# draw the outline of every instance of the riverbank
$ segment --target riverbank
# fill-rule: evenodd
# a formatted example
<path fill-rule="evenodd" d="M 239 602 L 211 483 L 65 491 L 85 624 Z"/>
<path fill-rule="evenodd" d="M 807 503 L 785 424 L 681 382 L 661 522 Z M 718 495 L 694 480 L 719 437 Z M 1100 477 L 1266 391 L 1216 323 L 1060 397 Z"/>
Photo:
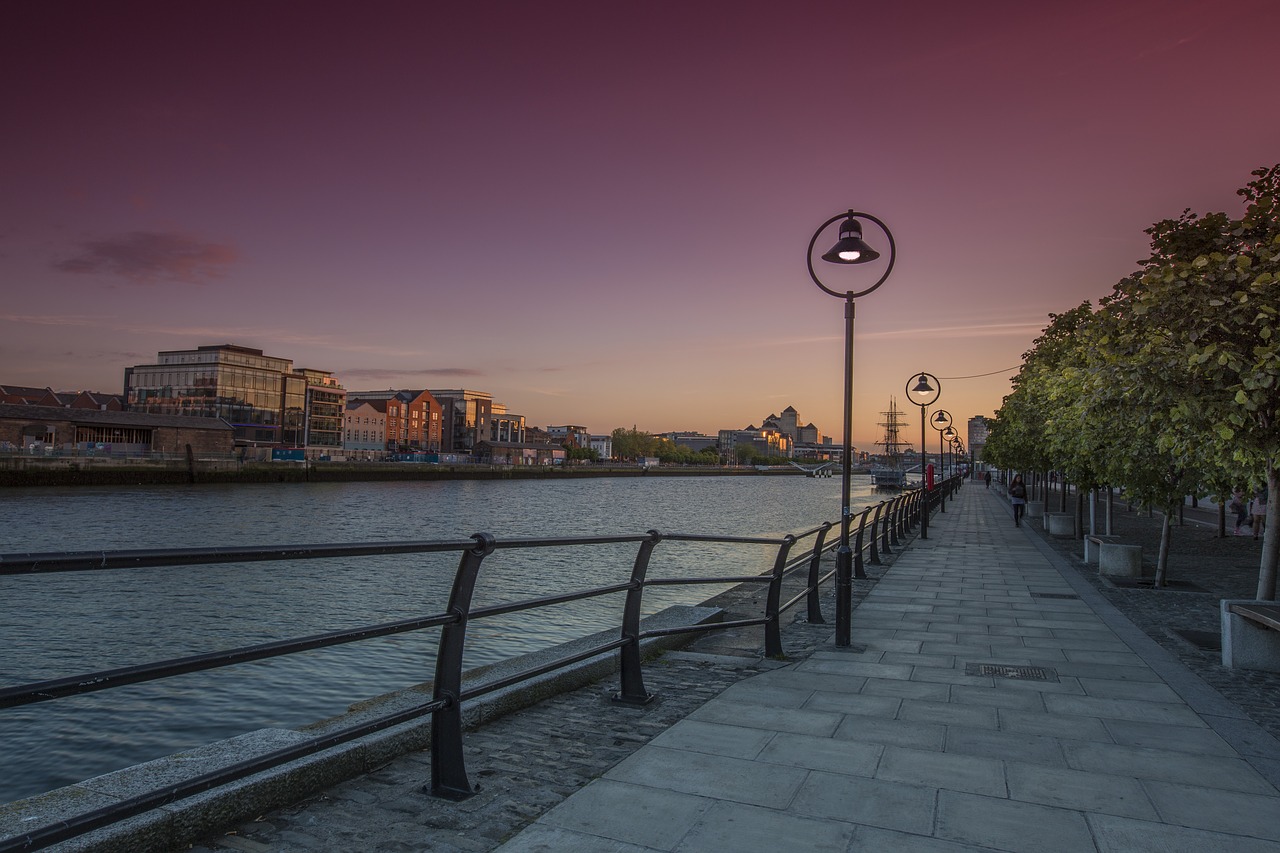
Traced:
<path fill-rule="evenodd" d="M 448 480 L 565 480 L 606 477 L 765 476 L 798 475 L 806 473 L 793 466 L 774 466 L 762 469 L 750 466 L 670 466 L 600 465 L 565 466 L 453 465 L 422 463 L 370 462 L 241 462 L 234 459 L 156 460 L 115 459 L 96 457 L 41 457 L 14 456 L 0 458 L 0 488 L 261 483 L 439 481 Z"/>

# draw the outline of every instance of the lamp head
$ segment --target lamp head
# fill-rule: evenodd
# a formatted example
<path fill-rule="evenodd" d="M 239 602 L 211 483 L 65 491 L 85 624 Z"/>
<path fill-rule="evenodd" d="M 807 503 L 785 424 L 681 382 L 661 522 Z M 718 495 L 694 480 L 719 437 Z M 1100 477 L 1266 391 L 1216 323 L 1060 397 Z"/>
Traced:
<path fill-rule="evenodd" d="M 918 378 L 917 384 L 911 389 L 911 393 L 921 396 L 926 396 L 936 390 L 929 384 L 927 374 L 921 373 Z"/>
<path fill-rule="evenodd" d="M 826 253 L 821 256 L 826 262 L 841 264 L 859 264 L 872 262 L 880 257 L 879 253 L 863 241 L 861 224 L 851 214 L 840 227 L 838 242 Z"/>

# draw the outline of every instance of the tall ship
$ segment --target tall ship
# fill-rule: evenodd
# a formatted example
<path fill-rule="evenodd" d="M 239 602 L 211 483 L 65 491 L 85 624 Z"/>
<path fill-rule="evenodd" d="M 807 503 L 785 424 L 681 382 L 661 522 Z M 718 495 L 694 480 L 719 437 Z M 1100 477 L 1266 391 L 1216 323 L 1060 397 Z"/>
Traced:
<path fill-rule="evenodd" d="M 906 471 L 903 466 L 902 455 L 904 449 L 909 449 L 911 444 L 900 439 L 900 430 L 906 425 L 896 405 L 896 399 L 891 397 L 888 411 L 881 413 L 883 420 L 877 425 L 884 429 L 884 439 L 875 443 L 883 449 L 879 463 L 872 466 L 871 473 L 873 487 L 878 490 L 899 491 L 906 486 Z"/>

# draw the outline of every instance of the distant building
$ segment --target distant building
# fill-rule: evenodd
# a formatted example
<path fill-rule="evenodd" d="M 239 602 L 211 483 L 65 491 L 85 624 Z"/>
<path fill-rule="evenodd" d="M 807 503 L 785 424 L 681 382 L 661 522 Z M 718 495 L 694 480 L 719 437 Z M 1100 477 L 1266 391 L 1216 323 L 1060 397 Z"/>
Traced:
<path fill-rule="evenodd" d="M 590 434 L 585 426 L 573 425 L 562 425 L 558 426 L 547 426 L 546 431 L 555 442 L 585 449 L 589 447 L 590 441 Z"/>
<path fill-rule="evenodd" d="M 968 421 L 968 446 L 973 459 L 978 460 L 982 459 L 984 447 L 988 440 L 990 429 L 990 422 L 987 417 L 979 415 L 971 417 Z"/>
<path fill-rule="evenodd" d="M 489 438 L 493 404 L 492 395 L 485 392 L 462 389 L 431 389 L 430 393 L 438 400 L 442 408 L 442 449 L 447 452 L 471 453 L 479 442 Z"/>
<path fill-rule="evenodd" d="M 718 436 L 711 436 L 694 432 L 673 432 L 662 434 L 661 437 L 673 442 L 676 446 L 686 448 L 696 453 L 708 448 L 717 449 L 719 442 Z"/>
<path fill-rule="evenodd" d="M 156 363 L 130 367 L 125 369 L 125 394 L 128 411 L 187 417 L 218 418 L 233 426 L 236 444 L 272 447 L 334 449 L 341 447 L 346 392 L 327 370 L 295 369 L 291 360 L 263 355 L 261 350 L 229 344 L 158 353 Z"/>
<path fill-rule="evenodd" d="M 344 427 L 343 450 L 358 455 L 387 451 L 386 400 L 353 399 L 349 397 L 344 414 Z"/>
<path fill-rule="evenodd" d="M 369 403 L 384 420 L 383 449 L 392 452 L 440 452 L 444 447 L 445 414 L 443 406 L 429 390 L 388 389 L 387 390 L 350 392 L 347 399 L 352 402 Z"/>
<path fill-rule="evenodd" d="M 751 425 L 741 430 L 720 430 L 718 438 L 718 445 L 721 453 L 736 456 L 739 447 L 752 447 L 756 452 L 766 455 L 790 458 L 793 454 L 793 441 L 790 436 L 775 429 L 761 428 Z"/>
<path fill-rule="evenodd" d="M 478 462 L 485 464 L 523 466 L 540 466 L 563 465 L 567 456 L 566 448 L 555 444 L 539 444 L 519 442 L 480 441 L 474 449 L 473 454 Z"/>
<path fill-rule="evenodd" d="M 599 456 L 601 460 L 609 460 L 613 459 L 612 434 L 604 434 L 602 435 L 591 435 L 589 439 L 589 449 L 594 450 Z"/>
<path fill-rule="evenodd" d="M 0 403 L 0 450 L 30 452 L 68 452 L 133 456 L 153 453 L 184 454 L 189 446 L 195 455 L 229 455 L 233 449 L 233 428 L 222 420 L 206 418 L 158 415 L 69 406 L 37 406 Z"/>
<path fill-rule="evenodd" d="M 823 437 L 817 427 L 812 423 L 800 425 L 798 411 L 789 405 L 780 415 L 769 415 L 762 423 L 762 428 L 775 430 L 789 436 L 794 444 L 818 445 L 822 443 Z"/>
<path fill-rule="evenodd" d="M 492 401 L 490 410 L 489 429 L 489 440 L 494 441 L 501 441 L 522 443 L 526 441 L 526 424 L 524 415 L 510 413 L 505 405 Z"/>
<path fill-rule="evenodd" d="M 67 392 L 55 392 L 50 388 L 35 388 L 22 386 L 0 385 L 0 403 L 91 409 L 106 411 L 123 411 L 125 407 L 123 395 L 89 391 Z"/>

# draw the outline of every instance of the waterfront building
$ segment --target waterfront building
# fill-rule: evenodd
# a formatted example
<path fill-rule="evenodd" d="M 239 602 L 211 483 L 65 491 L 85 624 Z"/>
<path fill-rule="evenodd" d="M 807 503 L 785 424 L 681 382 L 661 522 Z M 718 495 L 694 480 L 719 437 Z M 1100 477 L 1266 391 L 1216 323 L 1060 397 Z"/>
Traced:
<path fill-rule="evenodd" d="M 387 449 L 386 400 L 349 399 L 345 407 L 344 420 L 343 451 L 358 456 L 368 456 L 375 453 L 381 453 Z"/>
<path fill-rule="evenodd" d="M 261 350 L 228 344 L 157 353 L 156 363 L 133 366 L 125 369 L 125 394 L 128 411 L 175 416 L 218 418 L 234 427 L 235 441 L 238 446 L 333 449 L 341 447 L 342 419 L 346 393 L 329 371 L 294 368 L 292 360 L 264 355 Z"/>
<path fill-rule="evenodd" d="M 0 452 L 101 454 L 120 456 L 133 456 L 155 454 L 185 454 L 188 449 L 197 456 L 230 455 L 233 449 L 233 428 L 222 420 L 205 418 L 159 415 L 70 406 L 40 406 L 0 403 Z"/>
<path fill-rule="evenodd" d="M 484 464 L 523 466 L 539 466 L 563 465 L 567 456 L 567 450 L 561 445 L 523 442 L 506 442 L 485 440 L 478 442 L 473 450 L 473 454 L 477 462 Z"/>
<path fill-rule="evenodd" d="M 438 400 L 442 408 L 442 450 L 448 452 L 471 453 L 479 442 L 489 437 L 493 403 L 492 394 L 464 389 L 431 389 L 430 393 Z"/>
<path fill-rule="evenodd" d="M 381 448 L 392 452 L 438 452 L 442 450 L 445 422 L 443 404 L 428 390 L 389 389 L 382 391 L 349 392 L 349 401 L 371 403 L 382 417 L 385 425 Z"/>
<path fill-rule="evenodd" d="M 589 438 L 589 449 L 594 450 L 598 455 L 601 460 L 609 460 L 613 459 L 612 434 L 605 434 L 603 435 L 591 435 Z"/>
<path fill-rule="evenodd" d="M 793 454 L 794 443 L 790 436 L 777 430 L 750 425 L 743 430 L 719 430 L 718 445 L 722 454 L 727 454 L 732 458 L 736 456 L 739 447 L 750 447 L 762 455 L 790 458 Z"/>
<path fill-rule="evenodd" d="M 546 431 L 554 442 L 585 449 L 590 446 L 590 434 L 585 426 L 573 425 L 546 426 Z"/>
<path fill-rule="evenodd" d="M 672 442 L 678 447 L 684 447 L 696 453 L 708 448 L 717 449 L 719 438 L 695 432 L 671 432 L 659 436 Z"/>
<path fill-rule="evenodd" d="M 509 442 L 522 443 L 527 441 L 525 416 L 509 413 L 507 407 L 503 404 L 491 402 L 489 440 L 497 442 Z"/>
<path fill-rule="evenodd" d="M 762 429 L 771 429 L 789 436 L 793 444 L 817 445 L 822 443 L 823 437 L 817 427 L 812 423 L 802 425 L 797 411 L 793 406 L 787 406 L 780 415 L 770 414 L 761 424 Z"/>
<path fill-rule="evenodd" d="M 125 408 L 123 395 L 91 391 L 65 392 L 55 392 L 49 387 L 41 388 L 7 385 L 0 385 L 0 403 L 91 409 L 107 411 L 123 411 Z"/>

